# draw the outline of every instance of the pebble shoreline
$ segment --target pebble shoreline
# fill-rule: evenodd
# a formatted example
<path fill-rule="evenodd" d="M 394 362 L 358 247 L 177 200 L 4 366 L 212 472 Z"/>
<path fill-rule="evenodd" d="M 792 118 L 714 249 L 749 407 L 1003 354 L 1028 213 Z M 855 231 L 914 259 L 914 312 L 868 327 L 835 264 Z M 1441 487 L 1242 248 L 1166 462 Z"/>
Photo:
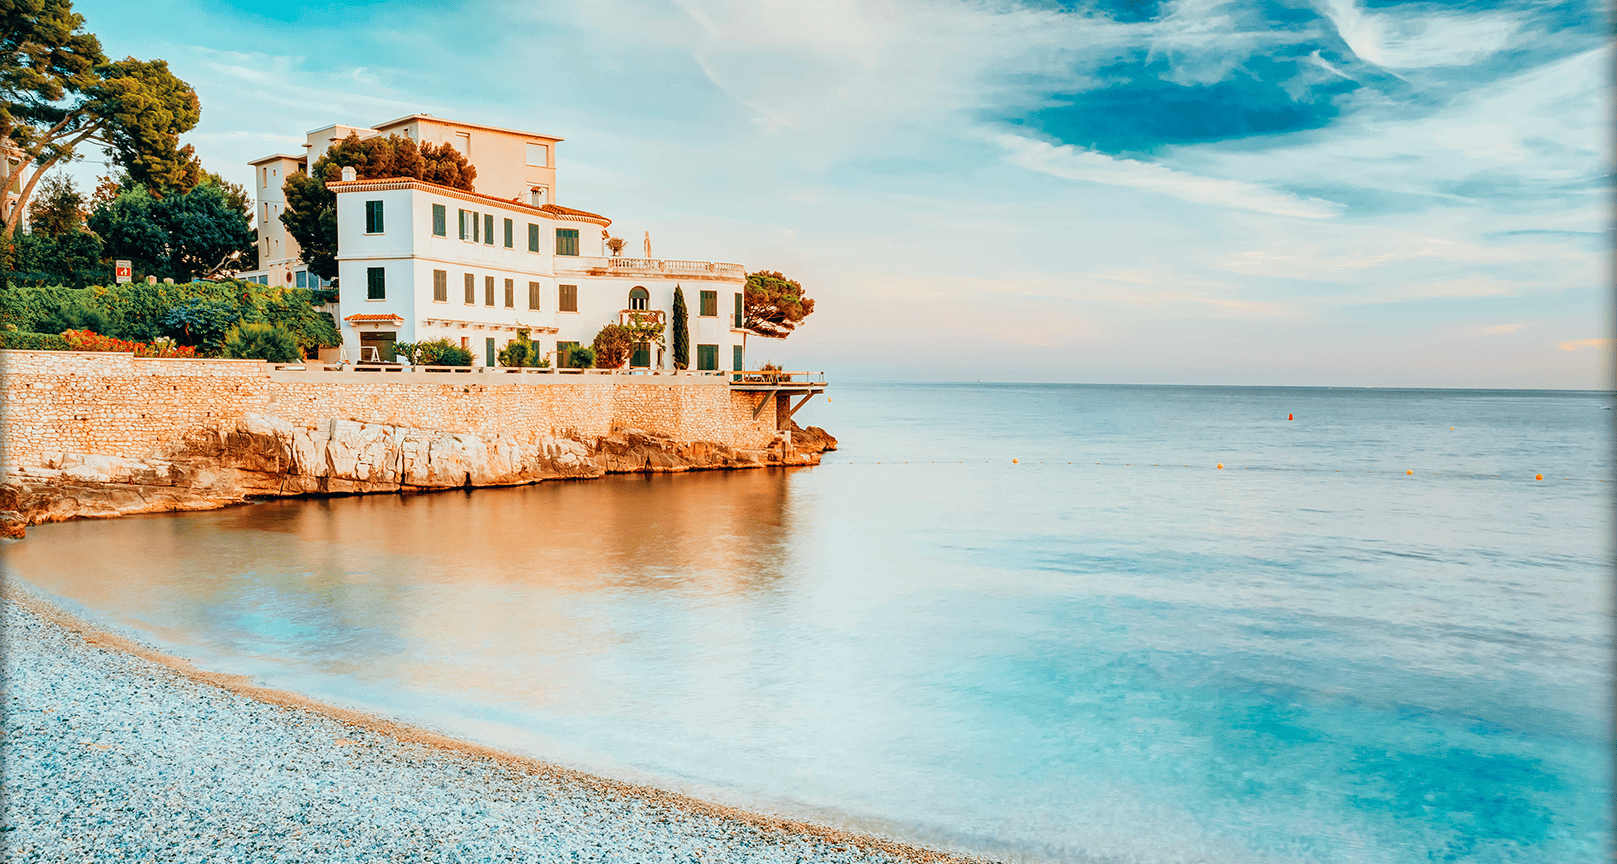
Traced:
<path fill-rule="evenodd" d="M 731 809 L 452 742 L 428 732 L 343 716 L 346 711 L 243 695 L 256 688 L 206 682 L 120 637 L 97 630 L 10 586 L 0 610 L 3 730 L 0 740 L 0 857 L 9 862 L 323 862 L 935 862 L 975 860 Z"/>

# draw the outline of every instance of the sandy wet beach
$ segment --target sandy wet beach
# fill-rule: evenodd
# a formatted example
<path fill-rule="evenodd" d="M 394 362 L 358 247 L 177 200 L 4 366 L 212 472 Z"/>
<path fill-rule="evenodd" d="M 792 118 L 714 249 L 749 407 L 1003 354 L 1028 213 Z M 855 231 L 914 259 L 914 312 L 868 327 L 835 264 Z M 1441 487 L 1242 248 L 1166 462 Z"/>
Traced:
<path fill-rule="evenodd" d="M 644 787 L 631 786 L 497 751 L 203 671 L 121 636 L 94 627 L 9 584 L 0 611 L 4 647 L 3 828 L 4 858 L 16 862 L 123 861 L 469 862 L 504 861 L 898 862 L 967 860 L 914 847 L 727 808 Z"/>

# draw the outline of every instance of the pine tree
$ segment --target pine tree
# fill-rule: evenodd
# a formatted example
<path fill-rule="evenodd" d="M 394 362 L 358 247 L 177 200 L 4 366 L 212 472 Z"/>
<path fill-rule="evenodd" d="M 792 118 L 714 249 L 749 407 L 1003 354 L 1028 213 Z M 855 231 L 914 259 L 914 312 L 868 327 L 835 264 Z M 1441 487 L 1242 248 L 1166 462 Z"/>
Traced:
<path fill-rule="evenodd" d="M 677 370 L 688 369 L 690 348 L 689 341 L 688 308 L 681 288 L 676 284 L 673 303 L 672 319 L 673 362 Z"/>

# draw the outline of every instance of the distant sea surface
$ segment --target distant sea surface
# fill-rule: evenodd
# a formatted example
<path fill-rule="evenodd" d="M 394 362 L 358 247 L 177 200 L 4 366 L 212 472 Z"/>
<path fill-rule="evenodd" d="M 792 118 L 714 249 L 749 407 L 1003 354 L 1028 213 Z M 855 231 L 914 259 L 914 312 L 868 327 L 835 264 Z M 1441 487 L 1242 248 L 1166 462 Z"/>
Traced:
<path fill-rule="evenodd" d="M 221 511 L 39 526 L 3 550 L 6 574 L 99 621 L 129 629 L 201 665 L 587 770 L 730 803 L 1007 859 L 1124 862 L 1608 862 L 1612 846 L 1612 395 L 1602 393 L 1071 386 L 835 384 L 798 416 L 837 435 L 843 447 L 817 468 L 608 478 L 503 490 L 266 503 Z"/>

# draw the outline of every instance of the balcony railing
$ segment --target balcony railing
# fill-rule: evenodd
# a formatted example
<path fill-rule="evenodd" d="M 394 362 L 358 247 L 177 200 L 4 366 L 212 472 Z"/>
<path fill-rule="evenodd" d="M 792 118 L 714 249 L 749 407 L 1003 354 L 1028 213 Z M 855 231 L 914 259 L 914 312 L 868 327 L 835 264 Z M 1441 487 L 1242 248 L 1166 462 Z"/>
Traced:
<path fill-rule="evenodd" d="M 626 309 L 620 311 L 620 324 L 625 325 L 635 324 L 638 317 L 638 323 L 664 325 L 664 312 L 659 309 L 642 309 L 638 310 Z"/>
<path fill-rule="evenodd" d="M 606 259 L 608 272 L 629 275 L 708 275 L 743 279 L 747 276 L 744 267 L 735 263 L 614 257 Z"/>

